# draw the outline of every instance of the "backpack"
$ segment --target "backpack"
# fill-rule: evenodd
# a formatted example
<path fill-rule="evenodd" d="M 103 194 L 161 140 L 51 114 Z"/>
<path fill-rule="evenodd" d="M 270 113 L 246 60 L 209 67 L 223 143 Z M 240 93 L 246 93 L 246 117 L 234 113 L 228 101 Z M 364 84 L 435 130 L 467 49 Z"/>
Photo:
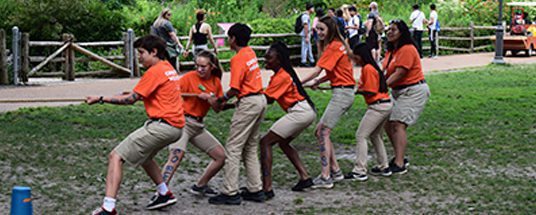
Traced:
<path fill-rule="evenodd" d="M 440 22 L 438 19 L 436 22 L 435 29 L 437 32 L 440 32 Z"/>
<path fill-rule="evenodd" d="M 294 28 L 295 28 L 294 30 L 296 34 L 300 34 L 303 29 L 304 25 L 303 27 L 302 16 L 305 14 L 302 14 L 298 16 L 296 20 Z"/>
<path fill-rule="evenodd" d="M 385 29 L 385 25 L 383 19 L 379 16 L 375 16 L 375 23 L 374 28 L 376 32 L 380 35 L 384 32 Z"/>
<path fill-rule="evenodd" d="M 363 25 L 363 21 L 361 15 L 358 15 L 359 20 L 359 24 L 358 35 L 362 35 L 366 33 L 366 28 L 364 24 Z"/>

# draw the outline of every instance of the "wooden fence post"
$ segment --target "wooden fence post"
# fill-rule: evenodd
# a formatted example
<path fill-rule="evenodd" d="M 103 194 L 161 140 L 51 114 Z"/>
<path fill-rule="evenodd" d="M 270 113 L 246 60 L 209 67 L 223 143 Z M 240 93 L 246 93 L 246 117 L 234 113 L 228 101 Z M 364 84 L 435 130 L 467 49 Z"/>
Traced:
<path fill-rule="evenodd" d="M 130 46 L 129 45 L 128 34 L 124 32 L 122 35 L 122 39 L 124 44 L 123 45 L 124 62 L 123 66 L 126 68 L 131 69 L 129 66 L 130 58 L 129 60 L 130 54 L 130 49 L 129 51 Z"/>
<path fill-rule="evenodd" d="M 442 31 L 436 31 L 435 40 L 436 56 L 439 56 L 439 49 L 440 51 L 439 46 L 439 42 L 440 32 Z"/>
<path fill-rule="evenodd" d="M 75 60 L 74 49 L 73 49 L 70 44 L 69 46 L 64 52 L 65 59 L 64 66 L 64 70 L 65 74 L 64 76 L 64 80 L 73 81 L 75 80 L 75 73 L 74 69 L 75 65 Z M 74 40 L 74 36 L 71 34 L 63 34 L 61 39 L 65 42 L 72 43 Z"/>
<path fill-rule="evenodd" d="M 19 77 L 20 67 L 19 63 L 20 57 L 19 58 L 20 46 L 20 34 L 19 30 L 17 26 L 16 26 L 12 28 L 12 55 L 13 75 L 13 81 L 14 85 L 18 85 L 19 83 Z"/>
<path fill-rule="evenodd" d="M 0 29 L 0 84 L 4 84 L 5 85 L 9 84 L 8 69 L 7 62 L 6 43 L 6 36 L 5 31 L 4 29 Z"/>
<path fill-rule="evenodd" d="M 470 40 L 471 38 L 470 43 L 470 53 L 473 53 L 474 51 L 474 40 L 475 42 L 474 37 L 474 24 L 471 20 L 470 25 Z"/>
<path fill-rule="evenodd" d="M 137 51 L 134 47 L 134 43 L 136 38 L 135 35 L 134 31 L 132 34 L 132 44 L 131 48 L 133 60 L 133 69 L 134 75 L 135 77 L 139 77 L 141 76 L 139 67 L 139 63 L 137 55 Z"/>
<path fill-rule="evenodd" d="M 22 36 L 21 44 L 22 48 L 21 53 L 21 72 L 20 77 L 22 82 L 27 83 L 28 81 L 28 74 L 30 71 L 30 65 L 29 58 L 30 54 L 29 51 L 30 47 L 29 45 L 30 37 L 29 33 L 23 33 Z"/>

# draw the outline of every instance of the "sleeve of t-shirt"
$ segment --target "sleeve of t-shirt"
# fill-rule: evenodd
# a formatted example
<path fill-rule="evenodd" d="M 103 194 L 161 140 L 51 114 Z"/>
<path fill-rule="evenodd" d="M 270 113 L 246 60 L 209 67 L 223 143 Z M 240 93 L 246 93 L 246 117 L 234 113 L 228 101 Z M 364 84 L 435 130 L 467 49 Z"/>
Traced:
<path fill-rule="evenodd" d="M 394 66 L 397 67 L 401 67 L 406 69 L 409 70 L 411 69 L 415 62 L 414 61 L 415 59 L 411 49 L 412 48 L 411 46 L 413 45 L 405 45 L 404 47 L 400 48 L 399 52 L 400 52 L 397 56 L 396 62 L 394 62 Z"/>
<path fill-rule="evenodd" d="M 360 79 L 361 84 L 358 88 L 363 91 L 376 93 L 378 90 L 378 81 L 375 75 L 378 72 L 371 66 L 365 66 L 362 71 L 362 73 Z"/>
<path fill-rule="evenodd" d="M 414 12 L 412 12 L 409 18 L 410 19 L 410 23 L 408 24 L 412 24 L 417 17 L 415 16 L 418 15 Z"/>
<path fill-rule="evenodd" d="M 329 71 L 333 71 L 337 63 L 344 53 L 338 50 L 337 47 L 332 46 L 328 46 L 320 58 L 317 65 L 322 68 Z"/>
<path fill-rule="evenodd" d="M 188 82 L 187 77 L 186 75 L 181 78 L 180 78 L 178 82 L 179 82 L 180 90 L 185 93 L 190 91 L 189 86 L 189 80 Z"/>
<path fill-rule="evenodd" d="M 301 17 L 303 25 L 308 24 L 309 24 L 310 20 L 310 19 L 309 15 L 305 14 L 303 15 L 301 16 L 303 17 Z"/>
<path fill-rule="evenodd" d="M 168 33 L 172 32 L 176 32 L 171 23 L 172 22 L 167 21 L 169 22 L 165 22 L 164 26 L 163 24 L 164 27 Z"/>
<path fill-rule="evenodd" d="M 269 86 L 266 88 L 265 93 L 268 96 L 272 98 L 277 100 L 278 99 L 282 96 L 288 87 L 292 84 L 290 79 L 279 78 L 277 77 L 270 81 Z"/>
<path fill-rule="evenodd" d="M 370 13 L 369 13 L 367 17 L 367 19 L 374 19 L 375 18 L 374 14 Z"/>
<path fill-rule="evenodd" d="M 145 73 L 135 87 L 133 91 L 145 98 L 149 97 L 158 87 L 160 85 L 167 79 L 162 79 L 158 77 L 156 73 L 152 72 L 147 72 L 146 75 Z"/>
<path fill-rule="evenodd" d="M 244 69 L 245 64 L 241 63 L 244 62 L 239 59 L 233 58 L 230 62 L 230 67 L 231 77 L 230 84 L 230 88 L 233 88 L 239 90 L 241 89 L 242 81 L 244 77 L 245 74 Z"/>

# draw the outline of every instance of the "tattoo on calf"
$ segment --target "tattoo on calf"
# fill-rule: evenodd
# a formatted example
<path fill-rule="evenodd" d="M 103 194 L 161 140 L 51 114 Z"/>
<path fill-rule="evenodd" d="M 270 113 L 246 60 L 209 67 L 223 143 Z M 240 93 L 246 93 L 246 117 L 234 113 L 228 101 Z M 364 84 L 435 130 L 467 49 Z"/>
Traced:
<path fill-rule="evenodd" d="M 327 164 L 327 160 L 325 156 L 321 156 L 321 163 L 323 167 L 325 167 L 329 164 Z"/>

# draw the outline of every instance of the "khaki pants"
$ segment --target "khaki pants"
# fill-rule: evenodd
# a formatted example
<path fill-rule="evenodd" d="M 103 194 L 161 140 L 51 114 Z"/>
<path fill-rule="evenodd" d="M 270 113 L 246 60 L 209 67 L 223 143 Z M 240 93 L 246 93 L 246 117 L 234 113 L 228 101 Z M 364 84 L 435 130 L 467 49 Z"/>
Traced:
<path fill-rule="evenodd" d="M 383 127 L 386 122 L 387 121 L 393 105 L 392 103 L 382 103 L 378 104 L 369 105 L 366 112 L 361 121 L 358 129 L 356 133 L 357 144 L 356 149 L 356 158 L 355 165 L 352 171 L 356 173 L 363 174 L 367 174 L 367 157 L 368 151 L 367 138 L 370 138 L 375 150 L 378 164 L 381 169 L 388 167 L 387 157 L 382 137 L 383 131 Z"/>
<path fill-rule="evenodd" d="M 165 123 L 151 120 L 147 120 L 142 127 L 133 132 L 118 145 L 114 149 L 114 150 L 126 163 L 135 167 L 141 165 L 150 160 L 163 148 L 177 140 L 181 137 L 182 132 L 182 128 L 177 128 Z"/>
<path fill-rule="evenodd" d="M 177 149 L 179 149 L 186 152 L 187 147 L 188 143 L 190 143 L 202 151 L 208 154 L 211 150 L 221 145 L 219 141 L 206 129 L 204 124 L 197 121 L 188 117 L 185 117 L 186 123 L 183 129 L 182 135 L 179 140 L 172 144 L 168 147 L 170 151 Z"/>
<path fill-rule="evenodd" d="M 260 165 L 257 152 L 260 136 L 259 129 L 265 113 L 267 103 L 264 95 L 256 95 L 242 98 L 241 98 L 233 115 L 231 125 L 227 142 L 225 146 L 226 160 L 223 168 L 224 180 L 222 193 L 228 195 L 234 195 L 238 193 L 239 172 L 241 159 L 244 162 L 247 180 L 247 187 L 250 192 L 256 192 L 262 189 Z"/>

